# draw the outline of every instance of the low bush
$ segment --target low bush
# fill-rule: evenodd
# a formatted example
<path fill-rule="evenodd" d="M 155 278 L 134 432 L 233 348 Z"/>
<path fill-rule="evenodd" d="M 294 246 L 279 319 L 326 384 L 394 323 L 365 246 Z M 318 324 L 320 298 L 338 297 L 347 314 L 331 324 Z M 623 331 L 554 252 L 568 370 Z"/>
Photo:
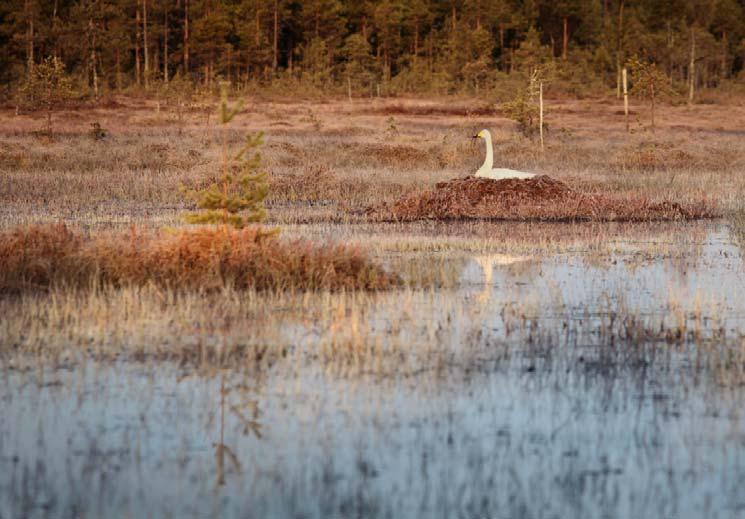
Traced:
<path fill-rule="evenodd" d="M 133 228 L 130 232 L 83 237 L 63 225 L 21 227 L 0 235 L 0 292 L 17 292 L 54 287 L 85 288 L 99 285 L 124 286 L 152 284 L 178 290 L 216 290 L 224 288 L 267 290 L 374 290 L 390 288 L 399 284 L 400 280 L 373 263 L 357 249 L 342 245 L 318 246 L 304 240 L 283 240 L 256 227 L 249 227 L 238 230 L 225 227 L 208 227 L 170 232 L 143 232 Z"/>

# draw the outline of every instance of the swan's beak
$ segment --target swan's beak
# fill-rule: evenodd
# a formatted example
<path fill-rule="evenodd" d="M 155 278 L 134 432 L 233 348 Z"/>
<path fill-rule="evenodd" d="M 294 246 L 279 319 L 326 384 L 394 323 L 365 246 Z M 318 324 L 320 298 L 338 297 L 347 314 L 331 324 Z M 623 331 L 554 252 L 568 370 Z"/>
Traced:
<path fill-rule="evenodd" d="M 481 137 L 478 135 L 474 135 L 470 138 L 475 139 L 477 139 Z"/>

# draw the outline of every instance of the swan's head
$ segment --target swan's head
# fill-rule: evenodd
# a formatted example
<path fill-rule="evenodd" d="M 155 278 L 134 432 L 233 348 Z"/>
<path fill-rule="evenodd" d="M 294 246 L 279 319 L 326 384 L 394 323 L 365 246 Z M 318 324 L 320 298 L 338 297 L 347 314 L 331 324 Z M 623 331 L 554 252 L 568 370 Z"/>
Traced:
<path fill-rule="evenodd" d="M 485 139 L 489 137 L 490 136 L 490 132 L 488 130 L 484 129 L 485 130 L 482 130 L 477 134 L 473 136 L 474 139 L 478 138 Z"/>

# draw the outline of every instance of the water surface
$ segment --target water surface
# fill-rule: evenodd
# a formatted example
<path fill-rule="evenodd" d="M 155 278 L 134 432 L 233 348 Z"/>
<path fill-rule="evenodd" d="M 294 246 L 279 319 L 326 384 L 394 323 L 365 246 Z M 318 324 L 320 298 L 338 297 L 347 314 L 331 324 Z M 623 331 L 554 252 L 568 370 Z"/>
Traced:
<path fill-rule="evenodd" d="M 504 253 L 451 255 L 459 273 L 457 285 L 439 290 L 403 291 L 372 297 L 364 310 L 365 340 L 400 341 L 399 347 L 420 350 L 421 369 L 347 371 L 308 356 L 258 371 L 197 369 L 168 363 L 95 362 L 20 371 L 5 358 L 0 393 L 0 517 L 320 517 L 656 517 L 743 517 L 745 509 L 745 425 L 742 384 L 696 362 L 703 347 L 735 351 L 743 344 L 745 279 L 741 251 L 724 224 L 709 224 L 695 229 L 617 238 L 601 250 L 578 250 L 527 257 Z M 650 327 L 685 328 L 682 339 L 662 342 L 657 335 L 623 337 L 618 321 L 632 317 Z M 293 323 L 286 331 L 301 349 L 311 350 L 327 337 L 313 332 L 312 323 Z M 438 364 L 426 364 L 427 346 L 451 352 Z"/>

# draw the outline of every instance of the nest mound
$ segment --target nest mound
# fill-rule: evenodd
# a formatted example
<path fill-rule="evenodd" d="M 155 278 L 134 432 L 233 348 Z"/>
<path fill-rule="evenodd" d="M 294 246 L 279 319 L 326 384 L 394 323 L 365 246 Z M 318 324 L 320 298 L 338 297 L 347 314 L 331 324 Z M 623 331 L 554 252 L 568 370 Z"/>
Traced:
<path fill-rule="evenodd" d="M 716 216 L 705 201 L 685 205 L 668 201 L 656 203 L 641 197 L 630 197 L 616 198 L 601 194 L 590 194 L 577 191 L 559 180 L 543 175 L 528 179 L 509 179 L 497 180 L 469 177 L 437 183 L 434 189 L 404 197 L 391 204 L 385 204 L 367 209 L 368 218 L 380 221 L 406 221 L 430 219 L 447 220 L 470 219 L 564 221 L 629 221 L 684 220 Z"/>

